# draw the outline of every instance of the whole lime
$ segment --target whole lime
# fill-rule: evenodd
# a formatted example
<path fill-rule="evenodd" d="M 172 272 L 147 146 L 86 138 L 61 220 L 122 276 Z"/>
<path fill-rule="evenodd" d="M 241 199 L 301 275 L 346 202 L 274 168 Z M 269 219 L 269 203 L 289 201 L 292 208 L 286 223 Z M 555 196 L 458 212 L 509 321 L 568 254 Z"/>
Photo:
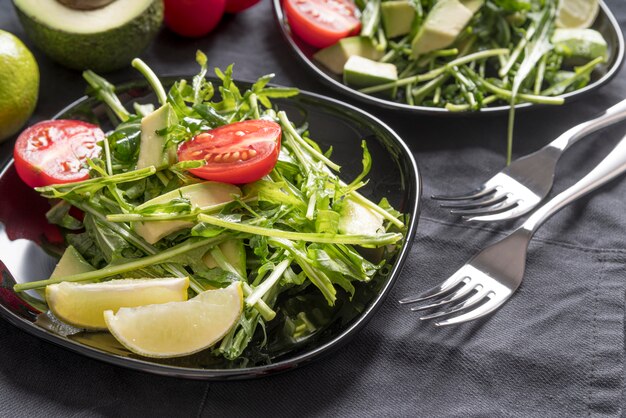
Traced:
<path fill-rule="evenodd" d="M 0 29 L 0 141 L 4 140 L 16 133 L 26 122 L 32 114 L 37 103 L 39 88 L 39 70 L 36 60 L 28 48 L 14 35 Z"/>

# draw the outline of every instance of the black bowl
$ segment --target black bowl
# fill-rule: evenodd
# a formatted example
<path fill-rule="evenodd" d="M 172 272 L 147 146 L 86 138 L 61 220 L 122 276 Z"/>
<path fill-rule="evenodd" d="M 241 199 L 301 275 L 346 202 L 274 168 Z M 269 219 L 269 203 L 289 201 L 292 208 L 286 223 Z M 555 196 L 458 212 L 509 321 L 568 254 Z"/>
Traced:
<path fill-rule="evenodd" d="M 282 8 L 282 0 L 272 0 L 275 17 L 283 36 L 298 59 L 321 80 L 347 96 L 368 104 L 389 109 L 428 115 L 447 115 L 456 117 L 467 115 L 490 114 L 508 112 L 511 107 L 507 105 L 482 108 L 476 112 L 451 112 L 443 108 L 420 106 L 413 106 L 363 93 L 348 86 L 343 83 L 341 77 L 331 72 L 315 60 L 312 55 L 318 50 L 307 44 L 291 31 Z M 594 91 L 608 82 L 616 75 L 624 60 L 625 52 L 624 37 L 617 21 L 604 1 L 600 0 L 600 11 L 592 27 L 600 32 L 607 41 L 609 56 L 607 62 L 593 72 L 591 82 L 584 88 L 561 95 L 566 101 L 578 99 Z M 514 106 L 518 109 L 534 108 L 548 106 L 529 103 L 521 103 Z"/>
<path fill-rule="evenodd" d="M 36 336 L 85 355 L 123 367 L 164 375 L 197 379 L 216 380 L 251 378 L 289 370 L 317 359 L 346 342 L 372 318 L 397 280 L 414 238 L 418 220 L 421 183 L 416 164 L 410 151 L 397 134 L 379 120 L 355 107 L 311 93 L 303 92 L 298 97 L 273 101 L 295 122 L 309 121 L 311 136 L 324 148 L 333 145 L 333 159 L 343 166 L 342 175 L 349 180 L 361 172 L 360 143 L 365 138 L 374 161 L 369 183 L 362 191 L 366 196 L 378 198 L 386 196 L 396 208 L 406 214 L 407 233 L 399 251 L 390 262 L 390 268 L 366 285 L 359 287 L 351 303 L 345 303 L 332 310 L 332 319 L 323 329 L 304 341 L 294 342 L 275 337 L 280 329 L 273 321 L 268 324 L 268 347 L 248 354 L 245 360 L 231 362 L 211 355 L 209 350 L 194 355 L 168 360 L 151 359 L 135 355 L 124 348 L 108 333 L 87 333 L 65 326 L 38 309 L 37 294 L 15 294 L 13 288 L 14 283 L 48 278 L 57 260 L 51 254 L 63 249 L 62 237 L 56 227 L 47 223 L 44 215 L 49 206 L 49 202 L 21 182 L 11 161 L 0 174 L 0 195 L 4 197 L 0 209 L 0 315 L 11 323 Z M 105 130 L 111 128 L 105 106 L 92 98 L 83 97 L 62 110 L 55 118 L 73 118 L 99 123 Z M 154 100 L 144 81 L 122 85 L 118 90 L 123 103 Z M 249 83 L 238 83 L 248 88 Z"/>

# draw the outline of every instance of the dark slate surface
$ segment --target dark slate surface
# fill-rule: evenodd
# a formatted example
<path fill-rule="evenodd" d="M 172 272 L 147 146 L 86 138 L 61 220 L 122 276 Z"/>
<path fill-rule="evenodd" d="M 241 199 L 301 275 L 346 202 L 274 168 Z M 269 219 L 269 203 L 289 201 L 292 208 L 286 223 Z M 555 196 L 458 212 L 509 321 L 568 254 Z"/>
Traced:
<path fill-rule="evenodd" d="M 518 416 L 522 417 L 615 416 L 622 415 L 624 363 L 624 290 L 626 251 L 626 181 L 618 180 L 561 211 L 541 229 L 531 245 L 525 282 L 512 300 L 488 320 L 442 330 L 420 323 L 394 301 L 426 288 L 448 276 L 480 248 L 506 234 L 516 223 L 494 226 L 462 225 L 426 199 L 413 251 L 393 292 L 376 317 L 352 342 L 334 354 L 310 366 L 278 376 L 245 382 L 211 383 L 173 379 L 134 372 L 92 360 L 37 339 L 0 320 L 0 416 L 384 416 Z M 250 80 L 273 71 L 277 82 L 338 97 L 292 58 L 274 23 L 269 0 L 264 0 L 257 7 L 224 20 L 214 34 L 198 40 L 181 39 L 164 30 L 143 57 L 160 75 L 191 74 L 197 69 L 192 55 L 197 48 L 207 53 L 211 65 L 222 67 L 234 62 L 238 79 Z M 423 176 L 425 195 L 463 190 L 479 183 L 504 164 L 506 117 L 448 119 L 401 114 L 366 108 L 390 124 L 413 149 Z M 515 156 L 531 152 L 569 127 L 626 97 L 626 73 L 624 69 L 611 84 L 583 100 L 558 107 L 520 113 L 517 119 Z M 42 72 L 40 101 L 32 122 L 45 119 L 83 93 L 84 85 L 79 74 L 56 65 L 33 48 Z M 593 167 L 625 133 L 624 123 L 582 141 L 561 159 L 553 194 L 565 189 Z M 0 27 L 27 41 L 8 0 L 0 0 Z M 608 1 L 622 26 L 626 28 L 626 3 L 622 0 Z M 116 83 L 137 77 L 129 68 L 107 76 Z M 10 154 L 10 143 L 0 146 L 0 157 L 4 162 Z"/>

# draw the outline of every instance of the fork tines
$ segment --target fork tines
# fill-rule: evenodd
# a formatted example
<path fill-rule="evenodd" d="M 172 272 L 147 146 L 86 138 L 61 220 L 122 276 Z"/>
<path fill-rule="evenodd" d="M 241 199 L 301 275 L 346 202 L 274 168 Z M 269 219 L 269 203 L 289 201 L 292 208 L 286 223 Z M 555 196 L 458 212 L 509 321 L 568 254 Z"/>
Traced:
<path fill-rule="evenodd" d="M 451 201 L 470 200 L 479 199 L 488 196 L 492 194 L 496 191 L 496 187 L 482 187 L 469 193 L 456 195 L 432 195 L 431 198 L 435 200 L 447 201 Z"/>
<path fill-rule="evenodd" d="M 534 208 L 544 195 L 543 191 L 538 193 L 504 172 L 500 172 L 483 184 L 480 188 L 466 194 L 452 195 L 435 195 L 431 198 L 441 202 L 440 207 L 447 209 L 453 214 L 462 216 L 464 220 L 486 222 L 508 220 L 518 217 Z"/>
<path fill-rule="evenodd" d="M 494 310 L 501 305 L 511 292 L 504 287 L 494 287 L 492 282 L 487 286 L 480 280 L 475 279 L 483 274 L 470 265 L 466 265 L 444 282 L 424 292 L 417 296 L 404 298 L 399 301 L 400 304 L 409 304 L 425 302 L 411 308 L 412 312 L 425 311 L 432 311 L 420 317 L 422 321 L 450 316 L 445 319 L 434 324 L 438 326 L 457 324 L 476 319 Z M 449 315 L 460 313 L 454 317 Z M 466 312 L 469 308 L 472 308 L 470 312 Z"/>

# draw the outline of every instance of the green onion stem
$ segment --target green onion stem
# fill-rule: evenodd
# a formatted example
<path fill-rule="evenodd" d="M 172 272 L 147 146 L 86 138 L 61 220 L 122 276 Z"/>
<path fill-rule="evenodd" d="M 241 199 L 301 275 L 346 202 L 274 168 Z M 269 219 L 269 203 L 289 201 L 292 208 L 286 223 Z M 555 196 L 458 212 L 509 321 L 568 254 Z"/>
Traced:
<path fill-rule="evenodd" d="M 587 76 L 595 67 L 597 65 L 605 61 L 604 57 L 598 57 L 583 66 L 575 69 L 576 74 L 570 77 L 555 84 L 541 92 L 542 95 L 548 95 L 553 94 L 558 91 L 570 85 L 578 80 Z"/>
<path fill-rule="evenodd" d="M 480 77 L 475 73 L 468 69 L 467 73 L 471 74 L 474 81 L 483 86 L 487 90 L 501 98 L 510 101 L 514 94 L 509 90 L 504 89 L 495 85 Z M 559 97 L 552 97 L 540 95 L 536 95 L 519 93 L 516 97 L 525 101 L 539 104 L 560 105 L 564 103 L 564 99 Z"/>
<path fill-rule="evenodd" d="M 253 118 L 256 119 L 260 119 L 260 115 L 258 103 L 258 98 L 256 94 L 252 93 L 249 98 L 249 101 L 251 109 L 253 113 Z"/>
<path fill-rule="evenodd" d="M 198 221 L 207 223 L 216 226 L 232 230 L 246 233 L 272 237 L 278 237 L 286 239 L 310 242 L 361 245 L 373 245 L 380 246 L 394 243 L 402 239 L 402 234 L 398 233 L 386 233 L 373 235 L 310 233 L 305 233 L 281 230 L 253 225 L 248 223 L 232 222 L 212 216 L 201 213 L 198 217 Z"/>
<path fill-rule="evenodd" d="M 109 176 L 113 175 L 112 164 L 110 146 L 109 142 L 107 138 L 106 137 L 103 141 L 103 145 L 105 157 L 105 161 L 106 171 Z"/>
<path fill-rule="evenodd" d="M 516 47 L 511 54 L 508 61 L 504 65 L 499 72 L 499 76 L 502 78 L 506 76 L 509 72 L 519 57 L 522 51 L 528 43 L 534 34 L 536 29 L 533 25 L 528 30 L 523 38 L 519 42 Z"/>
<path fill-rule="evenodd" d="M 253 291 L 249 284 L 247 283 L 246 278 L 242 276 L 242 273 L 237 270 L 225 257 L 219 246 L 214 246 L 210 251 L 210 253 L 219 268 L 232 274 L 238 277 L 242 283 L 242 289 L 245 296 L 250 295 Z M 272 320 L 277 313 L 269 307 L 263 300 L 258 300 L 254 303 L 249 303 L 249 306 L 253 306 L 262 316 L 267 321 Z"/>
<path fill-rule="evenodd" d="M 282 276 L 286 269 L 291 265 L 292 259 L 286 258 L 273 268 L 271 275 L 266 279 L 254 289 L 252 293 L 247 296 L 246 301 L 247 305 L 255 305 L 257 302 L 262 300 L 261 298 L 275 285 Z"/>
<path fill-rule="evenodd" d="M 167 96 L 162 84 L 159 79 L 149 66 L 147 66 L 140 58 L 136 58 L 131 61 L 132 66 L 140 72 L 146 79 L 152 87 L 155 93 L 160 104 L 163 105 L 167 102 Z"/>
<path fill-rule="evenodd" d="M 141 250 L 148 255 L 154 255 L 159 252 L 155 247 L 149 244 L 142 238 L 135 233 L 125 224 L 118 224 L 108 221 L 107 217 L 89 203 L 70 202 L 75 206 L 82 211 L 90 214 L 101 221 L 106 224 L 106 226 L 121 236 L 128 242 Z M 171 263 L 167 263 L 162 266 L 171 273 L 178 277 L 184 277 L 189 275 L 186 271 Z M 190 277 L 190 285 L 195 292 L 199 293 L 204 290 L 201 285 L 197 283 L 193 277 Z"/>
<path fill-rule="evenodd" d="M 455 66 L 460 66 L 476 60 L 508 54 L 509 50 L 505 48 L 500 48 L 498 49 L 486 50 L 464 56 L 454 60 L 443 66 L 425 73 L 383 84 L 361 89 L 359 91 L 366 94 L 384 91 L 396 87 L 405 86 L 409 84 L 432 80 Z"/>
<path fill-rule="evenodd" d="M 471 110 L 469 104 L 462 104 L 446 103 L 445 108 L 450 111 L 453 112 L 459 112 Z M 485 106 L 490 104 L 494 102 L 500 98 L 494 94 L 483 99 L 482 104 Z"/>
<path fill-rule="evenodd" d="M 110 265 L 101 269 L 73 275 L 32 282 L 15 284 L 14 289 L 17 292 L 44 287 L 48 285 L 63 282 L 74 282 L 94 280 L 110 277 L 135 270 L 158 264 L 163 264 L 172 258 L 193 250 L 205 246 L 216 245 L 224 239 L 220 237 L 215 238 L 196 240 L 189 240 L 168 249 L 164 250 L 157 254 L 141 258 L 122 264 Z"/>
<path fill-rule="evenodd" d="M 419 103 L 433 91 L 438 87 L 439 87 L 450 77 L 446 74 L 442 74 L 436 78 L 413 90 L 412 89 L 412 93 L 413 100 L 417 103 Z"/>
<path fill-rule="evenodd" d="M 373 37 L 375 31 L 380 21 L 380 6 L 381 0 L 369 0 L 362 14 L 362 21 L 361 36 L 368 37 Z"/>
<path fill-rule="evenodd" d="M 61 197 L 69 193 L 74 193 L 79 194 L 87 189 L 86 191 L 92 191 L 91 188 L 95 187 L 99 189 L 107 185 L 127 182 L 142 179 L 156 173 L 156 170 L 154 166 L 150 166 L 142 169 L 113 175 L 108 177 L 98 177 L 78 182 L 63 184 L 59 184 L 35 188 L 35 190 L 45 196 L 50 198 Z"/>
<path fill-rule="evenodd" d="M 316 159 L 325 163 L 329 167 L 335 171 L 340 171 L 341 167 L 333 162 L 306 142 L 295 129 L 287 117 L 286 113 L 284 111 L 280 111 L 277 115 L 281 123 L 282 128 L 288 132 L 294 140 L 297 143 L 312 155 Z"/>
<path fill-rule="evenodd" d="M 541 91 L 541 87 L 543 83 L 544 80 L 547 61 L 547 54 L 544 54 L 539 63 L 537 70 L 537 74 L 535 80 L 534 87 L 534 91 L 533 89 L 534 94 L 539 95 Z"/>
<path fill-rule="evenodd" d="M 92 88 L 96 91 L 99 98 L 107 104 L 107 105 L 123 123 L 125 122 L 130 118 L 130 114 L 124 107 L 115 93 L 113 86 L 101 77 L 89 70 L 83 72 L 83 77 Z"/>

